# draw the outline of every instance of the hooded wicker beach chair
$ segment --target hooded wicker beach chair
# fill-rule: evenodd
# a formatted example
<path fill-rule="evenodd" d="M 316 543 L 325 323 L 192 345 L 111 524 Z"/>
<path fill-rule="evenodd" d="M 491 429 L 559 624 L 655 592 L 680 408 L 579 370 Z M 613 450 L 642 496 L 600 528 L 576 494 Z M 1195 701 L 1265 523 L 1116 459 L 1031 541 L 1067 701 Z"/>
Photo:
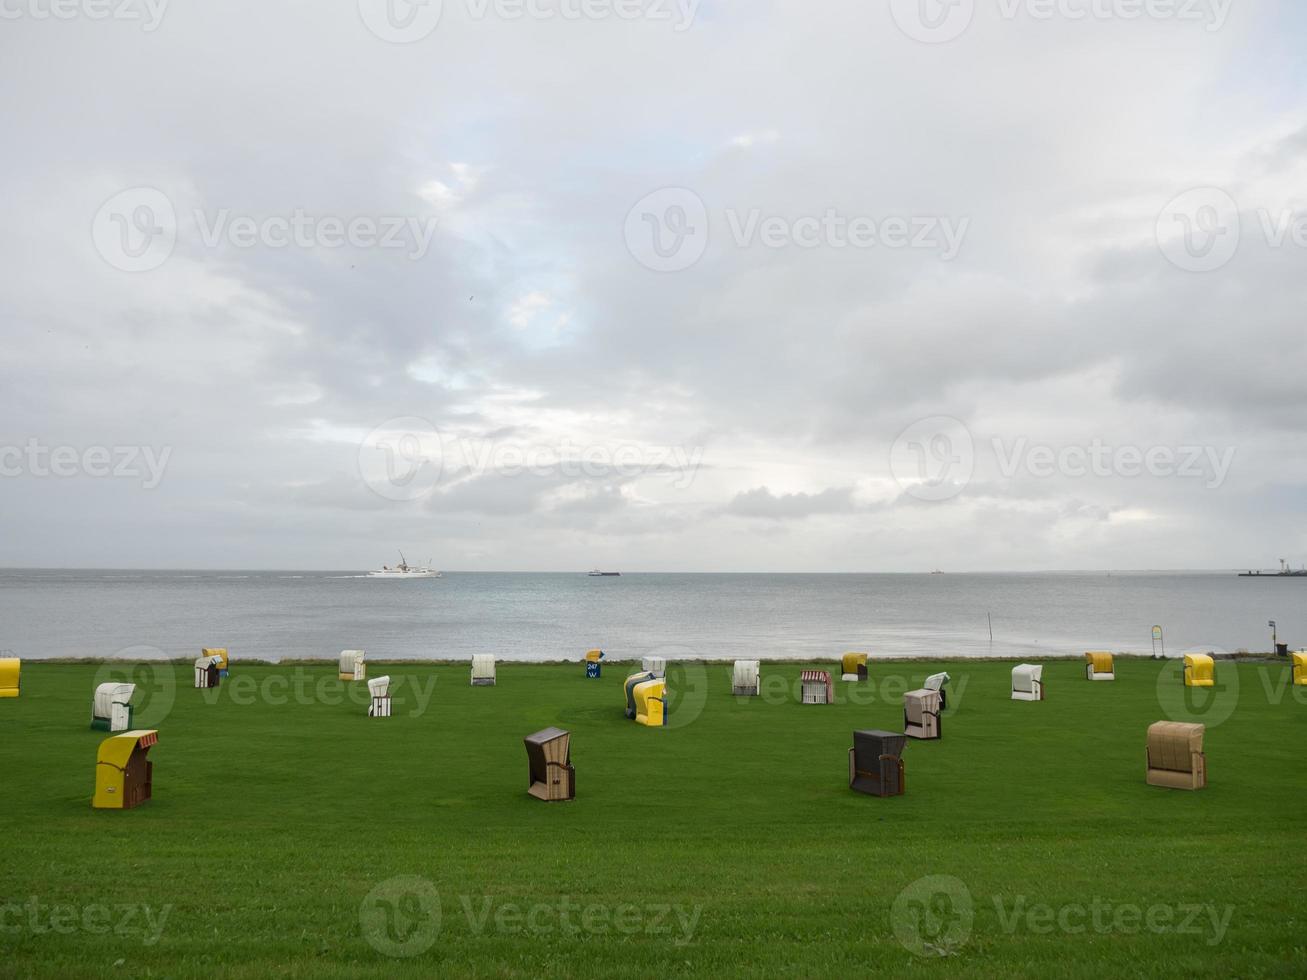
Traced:
<path fill-rule="evenodd" d="M 646 682 L 657 679 L 652 672 L 642 671 L 628 676 L 624 683 L 625 703 L 625 716 L 629 719 L 635 719 L 637 712 L 635 690 L 637 686 Z"/>
<path fill-rule="evenodd" d="M 1297 651 L 1292 654 L 1292 678 L 1294 686 L 1307 686 L 1307 651 Z"/>
<path fill-rule="evenodd" d="M 388 675 L 368 680 L 368 687 L 371 700 L 368 713 L 369 717 L 390 717 L 392 710 L 391 700 L 389 693 L 390 678 Z"/>
<path fill-rule="evenodd" d="M 942 672 L 931 675 L 927 677 L 923 685 L 924 689 L 938 691 L 940 695 L 940 710 L 947 709 L 947 695 L 945 689 L 950 680 L 950 675 L 946 672 Z"/>
<path fill-rule="evenodd" d="M 634 720 L 639 724 L 651 727 L 659 727 L 667 725 L 667 683 L 665 678 L 651 678 L 635 685 L 633 692 L 635 707 Z"/>
<path fill-rule="evenodd" d="M 1173 789 L 1196 790 L 1206 787 L 1206 767 L 1203 746 L 1205 728 L 1203 724 L 1163 721 L 1150 725 L 1147 732 L 1147 759 L 1146 782 L 1150 785 Z"/>
<path fill-rule="evenodd" d="M 215 688 L 219 686 L 221 674 L 220 673 L 222 660 L 216 655 L 204 655 L 194 660 L 194 672 L 195 688 L 200 689 Z"/>
<path fill-rule="evenodd" d="M 760 661 L 754 660 L 738 660 L 734 662 L 732 693 L 737 696 L 759 696 Z"/>
<path fill-rule="evenodd" d="M 227 678 L 229 671 L 229 665 L 228 650 L 225 648 L 202 648 L 201 656 L 212 656 L 218 658 L 219 678 Z"/>
<path fill-rule="evenodd" d="M 0 658 L 0 698 L 17 698 L 20 694 L 21 659 L 17 658 Z"/>
<path fill-rule="evenodd" d="M 904 694 L 904 733 L 909 737 L 926 740 L 940 739 L 942 734 L 942 725 L 940 716 L 941 706 L 940 692 L 924 688 Z"/>
<path fill-rule="evenodd" d="M 114 735 L 102 741 L 97 751 L 96 784 L 93 807 L 99 809 L 132 809 L 148 801 L 152 795 L 152 763 L 147 758 L 149 750 L 158 740 L 157 730 L 136 730 Z"/>
<path fill-rule="evenodd" d="M 496 682 L 496 663 L 493 655 L 474 655 L 472 659 L 470 685 L 475 686 L 493 686 Z"/>
<path fill-rule="evenodd" d="M 1185 686 L 1194 687 L 1215 687 L 1215 662 L 1212 656 L 1205 654 L 1185 654 L 1184 659 L 1184 680 Z"/>
<path fill-rule="evenodd" d="M 801 674 L 801 704 L 833 704 L 833 683 L 829 672 L 822 670 L 804 670 Z"/>
<path fill-rule="evenodd" d="M 1085 653 L 1086 665 L 1086 678 L 1092 681 L 1111 681 L 1115 680 L 1114 667 L 1114 657 L 1111 652 L 1101 651 L 1091 651 Z"/>
<path fill-rule="evenodd" d="M 134 684 L 114 682 L 100 684 L 96 689 L 93 701 L 93 714 L 91 729 L 113 732 L 124 732 L 131 728 L 133 713 L 133 709 L 130 703 L 135 688 Z"/>
<path fill-rule="evenodd" d="M 1021 664 L 1013 668 L 1011 698 L 1015 700 L 1034 701 L 1042 701 L 1044 697 L 1044 687 L 1042 683 L 1042 665 Z"/>
<path fill-rule="evenodd" d="M 843 654 L 841 662 L 842 674 L 842 681 L 851 682 L 866 681 L 868 678 L 867 653 L 848 652 Z"/>
<path fill-rule="evenodd" d="M 665 678 L 666 674 L 666 659 L 662 657 L 646 657 L 642 659 L 642 670 L 651 673 L 660 678 Z"/>
<path fill-rule="evenodd" d="M 525 737 L 524 741 L 529 763 L 528 793 L 532 796 L 546 802 L 574 800 L 575 796 L 575 771 L 570 761 L 570 733 L 554 726 Z"/>
<path fill-rule="evenodd" d="M 850 786 L 853 790 L 870 795 L 884 797 L 900 795 L 904 792 L 904 771 L 901 757 L 907 741 L 907 735 L 877 730 L 853 731 L 853 746 L 849 751 L 849 776 Z"/>
<path fill-rule="evenodd" d="M 359 650 L 346 650 L 341 652 L 339 662 L 339 679 L 346 681 L 357 681 L 366 679 L 366 658 L 365 651 Z"/>

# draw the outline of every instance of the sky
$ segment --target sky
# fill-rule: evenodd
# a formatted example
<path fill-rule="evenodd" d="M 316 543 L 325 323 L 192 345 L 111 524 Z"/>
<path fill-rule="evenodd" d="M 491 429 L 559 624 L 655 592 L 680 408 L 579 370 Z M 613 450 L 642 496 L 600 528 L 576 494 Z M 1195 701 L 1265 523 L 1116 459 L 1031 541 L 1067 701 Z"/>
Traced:
<path fill-rule="evenodd" d="M 817 4 L 774 0 L 249 0 L 0 0 L 0 566 L 369 569 L 405 555 L 448 569 L 840 572 L 1271 567 L 1307 563 L 1307 72 L 1301 55 L 1307 12 L 1289 0 L 866 0 Z"/>

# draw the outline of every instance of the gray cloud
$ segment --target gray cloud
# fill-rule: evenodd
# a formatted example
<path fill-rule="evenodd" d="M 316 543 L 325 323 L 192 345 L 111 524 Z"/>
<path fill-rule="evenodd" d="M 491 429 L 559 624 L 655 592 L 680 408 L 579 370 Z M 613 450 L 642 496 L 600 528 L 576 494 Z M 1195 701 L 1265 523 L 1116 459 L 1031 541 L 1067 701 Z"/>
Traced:
<path fill-rule="evenodd" d="M 1307 166 L 1299 82 L 1273 81 L 1273 66 L 1297 66 L 1305 12 L 1287 1 L 1237 7 L 1219 32 L 1177 23 L 990 23 L 943 47 L 918 44 L 898 31 L 884 6 L 706 3 L 689 31 L 651 24 L 540 24 L 467 19 L 455 5 L 424 42 L 392 47 L 367 33 L 352 3 L 310 18 L 299 8 L 240 0 L 211 9 L 173 4 L 155 33 L 112 21 L 5 21 L 0 81 L 4 85 L 0 315 L 0 443 L 172 447 L 166 478 L 156 490 L 109 478 L 16 476 L 0 478 L 0 564 L 366 567 L 402 545 L 450 567 L 592 567 L 617 540 L 625 568 L 789 568 L 1241 566 L 1307 550 L 1301 503 L 1307 472 L 1303 248 L 1266 243 L 1258 215 L 1298 207 Z M 990 439 L 1238 448 L 1228 479 L 1215 489 L 1176 479 L 997 474 Z M 848 217 L 935 215 L 970 224 L 956 259 L 923 249 L 737 246 L 727 214 L 819 216 L 831 208 Z M 317 216 L 397 215 L 436 224 L 420 260 L 382 249 L 205 246 L 194 215 L 279 216 L 299 210 Z M 1173 267 L 1154 240 L 1158 213 L 1178 193 L 1208 184 L 1226 188 L 1240 206 L 1244 238 L 1228 266 L 1200 275 Z M 403 504 L 375 494 L 357 475 L 361 434 L 404 415 L 429 419 L 447 442 L 442 479 L 426 499 Z M 126 274 L 103 261 L 88 230 L 99 207 L 122 189 L 145 185 L 167 193 L 180 216 L 177 249 L 159 269 Z M 693 188 L 710 213 L 704 258 L 681 273 L 651 273 L 630 255 L 622 222 L 636 200 L 667 185 Z M 958 417 L 976 441 L 976 474 L 956 498 L 927 504 L 907 494 L 889 463 L 895 438 L 919 418 Z M 553 451 L 562 446 L 646 453 L 639 475 L 597 465 L 590 475 L 484 472 L 448 447 L 487 444 Z M 687 479 L 655 453 L 671 448 L 704 453 Z"/>

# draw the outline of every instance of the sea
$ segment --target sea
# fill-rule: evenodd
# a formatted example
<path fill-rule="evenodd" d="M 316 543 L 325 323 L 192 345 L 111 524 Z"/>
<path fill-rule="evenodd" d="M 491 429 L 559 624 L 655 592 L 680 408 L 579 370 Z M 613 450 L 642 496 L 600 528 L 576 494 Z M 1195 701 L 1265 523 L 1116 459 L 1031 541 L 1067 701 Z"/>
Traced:
<path fill-rule="evenodd" d="M 827 660 L 846 651 L 866 651 L 876 658 L 925 658 L 1078 656 L 1088 649 L 1176 657 L 1187 651 L 1271 651 L 1271 620 L 1291 650 L 1307 647 L 1307 579 L 1240 578 L 1233 572 L 1079 572 L 1010 574 L 636 574 L 597 578 L 581 573 L 446 573 L 442 579 L 376 580 L 362 572 L 280 571 L 1 570 L 0 575 L 0 652 L 30 659 L 136 656 L 194 657 L 202 647 L 226 647 L 233 657 L 265 660 L 334 659 L 342 649 L 363 649 L 371 659 L 464 660 L 479 652 L 522 661 L 578 660 L 593 647 L 614 658 Z"/>

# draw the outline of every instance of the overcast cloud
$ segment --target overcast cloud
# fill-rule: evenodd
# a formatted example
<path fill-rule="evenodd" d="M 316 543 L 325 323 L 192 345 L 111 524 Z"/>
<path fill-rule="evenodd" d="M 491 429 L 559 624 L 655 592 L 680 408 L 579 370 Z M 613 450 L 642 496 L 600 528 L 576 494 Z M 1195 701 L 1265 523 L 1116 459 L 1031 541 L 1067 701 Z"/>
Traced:
<path fill-rule="evenodd" d="M 452 0 L 413 7 L 403 0 L 181 2 L 0 0 L 0 202 L 0 329 L 0 564 L 14 566 L 369 568 L 405 552 L 450 569 L 835 570 L 1250 567 L 1307 561 L 1307 13 L 1291 0 L 1063 0 L 1059 3 L 746 0 Z"/>

